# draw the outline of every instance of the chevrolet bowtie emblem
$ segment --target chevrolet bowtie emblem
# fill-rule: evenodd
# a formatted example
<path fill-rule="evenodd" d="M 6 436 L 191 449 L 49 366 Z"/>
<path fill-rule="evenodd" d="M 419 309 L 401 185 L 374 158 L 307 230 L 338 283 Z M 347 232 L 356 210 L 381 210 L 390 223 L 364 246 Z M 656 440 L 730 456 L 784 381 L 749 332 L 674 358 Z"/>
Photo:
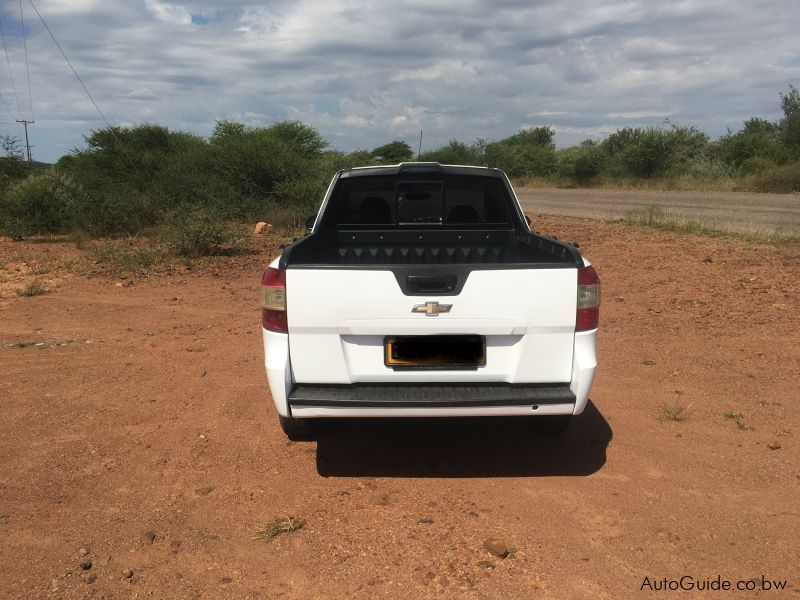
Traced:
<path fill-rule="evenodd" d="M 437 316 L 441 313 L 449 313 L 452 307 L 452 304 L 441 304 L 436 301 L 429 301 L 425 303 L 416 305 L 412 308 L 412 313 L 424 313 L 426 316 L 433 317 Z"/>

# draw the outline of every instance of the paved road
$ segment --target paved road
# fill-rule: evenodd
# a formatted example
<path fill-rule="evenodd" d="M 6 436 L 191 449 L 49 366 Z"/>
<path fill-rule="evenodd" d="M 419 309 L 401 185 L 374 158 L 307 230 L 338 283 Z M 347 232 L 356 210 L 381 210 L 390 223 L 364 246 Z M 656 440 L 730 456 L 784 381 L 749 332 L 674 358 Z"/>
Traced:
<path fill-rule="evenodd" d="M 628 211 L 646 209 L 651 206 L 663 207 L 670 216 L 701 221 L 719 229 L 734 231 L 768 230 L 800 235 L 800 194 L 770 194 L 739 192 L 701 192 L 536 188 L 517 188 L 517 194 L 525 212 L 601 218 L 615 218 L 624 216 Z"/>

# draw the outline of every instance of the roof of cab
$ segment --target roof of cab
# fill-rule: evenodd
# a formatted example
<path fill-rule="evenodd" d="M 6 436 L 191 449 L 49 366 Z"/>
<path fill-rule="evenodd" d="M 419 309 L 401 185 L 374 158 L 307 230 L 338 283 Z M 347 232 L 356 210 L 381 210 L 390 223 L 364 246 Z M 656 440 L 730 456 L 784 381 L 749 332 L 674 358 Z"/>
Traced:
<path fill-rule="evenodd" d="M 340 177 L 350 177 L 409 174 L 428 175 L 437 173 L 459 175 L 479 175 L 493 177 L 502 177 L 502 172 L 497 169 L 477 166 L 455 165 L 445 165 L 435 162 L 405 162 L 394 165 L 386 165 L 359 167 L 355 167 L 341 171 Z"/>

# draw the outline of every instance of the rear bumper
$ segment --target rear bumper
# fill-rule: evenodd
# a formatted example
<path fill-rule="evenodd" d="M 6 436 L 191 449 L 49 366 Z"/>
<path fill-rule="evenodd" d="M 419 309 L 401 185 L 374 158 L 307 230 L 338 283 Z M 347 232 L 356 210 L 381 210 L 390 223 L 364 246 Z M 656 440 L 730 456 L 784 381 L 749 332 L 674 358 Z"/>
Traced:
<path fill-rule="evenodd" d="M 570 415 L 574 414 L 574 403 L 562 404 L 540 405 L 537 410 L 532 410 L 531 405 L 521 406 L 446 407 L 425 407 L 421 406 L 405 408 L 377 407 L 356 407 L 350 408 L 344 407 L 292 406 L 291 415 L 297 418 L 351 418 L 360 417 L 365 418 L 390 417 L 474 417 L 507 416 Z"/>
<path fill-rule="evenodd" d="M 576 397 L 567 385 L 442 385 L 417 384 L 397 385 L 345 385 L 327 386 L 300 384 L 289 394 L 288 403 L 293 416 L 353 416 L 347 413 L 361 413 L 368 408 L 371 415 L 419 414 L 422 409 L 426 415 L 481 414 L 534 414 L 541 410 L 548 414 L 572 414 Z"/>
<path fill-rule="evenodd" d="M 295 383 L 290 364 L 288 335 L 263 331 L 266 358 L 265 362 L 271 394 L 279 415 L 303 418 L 327 417 L 500 416 L 565 415 L 582 413 L 587 403 L 597 364 L 595 350 L 596 330 L 576 334 L 573 357 L 572 376 L 570 383 L 524 384 L 485 383 L 423 384 L 398 384 L 388 385 L 372 384 L 326 385 L 300 384 Z"/>

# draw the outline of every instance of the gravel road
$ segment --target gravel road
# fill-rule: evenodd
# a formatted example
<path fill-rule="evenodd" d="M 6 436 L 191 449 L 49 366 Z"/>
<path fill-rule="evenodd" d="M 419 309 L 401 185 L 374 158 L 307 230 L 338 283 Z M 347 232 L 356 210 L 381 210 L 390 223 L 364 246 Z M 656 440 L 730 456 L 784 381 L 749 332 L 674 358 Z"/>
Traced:
<path fill-rule="evenodd" d="M 532 213 L 613 219 L 624 216 L 628 211 L 646 209 L 651 206 L 663 207 L 669 215 L 701 221 L 720 229 L 732 231 L 748 231 L 759 230 L 776 231 L 789 234 L 800 234 L 800 194 L 774 194 L 735 192 L 702 192 L 537 188 L 519 187 L 516 191 L 524 210 Z"/>

